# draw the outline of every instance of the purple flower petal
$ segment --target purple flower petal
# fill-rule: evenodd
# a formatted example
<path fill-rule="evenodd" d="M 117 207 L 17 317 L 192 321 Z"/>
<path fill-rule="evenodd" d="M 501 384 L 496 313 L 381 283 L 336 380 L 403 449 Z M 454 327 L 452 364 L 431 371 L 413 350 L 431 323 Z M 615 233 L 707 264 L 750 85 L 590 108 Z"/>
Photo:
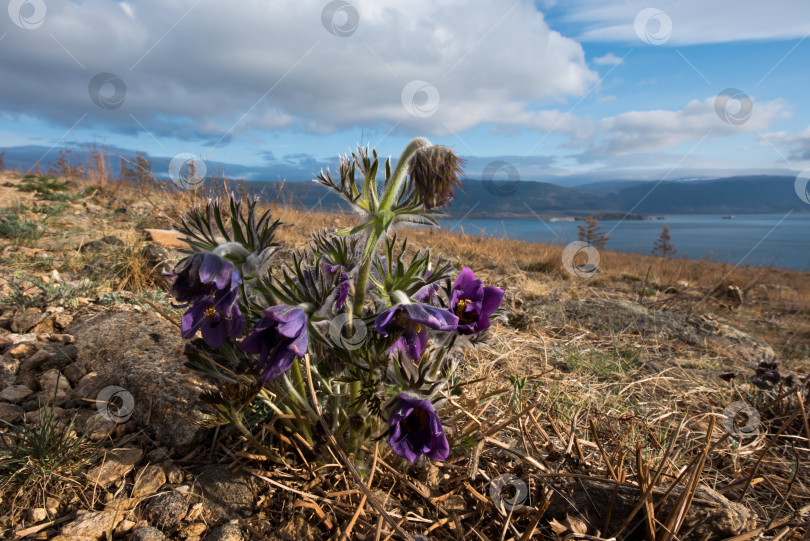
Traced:
<path fill-rule="evenodd" d="M 423 454 L 434 460 L 445 461 L 449 455 L 449 445 L 438 416 L 429 400 L 413 397 L 401 392 L 389 418 L 389 443 L 396 454 L 414 463 Z"/>
<path fill-rule="evenodd" d="M 301 308 L 283 305 L 279 305 L 263 310 L 263 317 L 253 328 L 239 346 L 244 351 L 260 355 L 259 362 L 259 369 L 263 380 L 270 381 L 282 374 L 291 367 L 296 357 L 303 356 L 306 352 L 308 344 L 307 315 Z"/>
<path fill-rule="evenodd" d="M 453 313 L 459 317 L 457 332 L 466 335 L 475 334 L 488 329 L 491 325 L 490 317 L 501 304 L 504 293 L 499 287 L 483 287 L 482 282 L 474 277 L 473 273 L 469 268 L 464 267 L 454 283 L 451 295 L 451 306 Z"/>

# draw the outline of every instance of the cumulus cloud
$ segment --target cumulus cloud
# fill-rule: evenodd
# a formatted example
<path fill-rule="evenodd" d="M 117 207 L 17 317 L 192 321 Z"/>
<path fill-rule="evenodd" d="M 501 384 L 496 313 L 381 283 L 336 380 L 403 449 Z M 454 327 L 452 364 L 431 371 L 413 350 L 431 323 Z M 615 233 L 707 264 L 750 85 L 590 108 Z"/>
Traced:
<path fill-rule="evenodd" d="M 683 45 L 771 39 L 798 39 L 806 37 L 808 31 L 807 22 L 810 18 L 810 3 L 804 0 L 783 0 L 767 3 L 760 0 L 716 0 L 709 2 L 657 2 L 649 3 L 627 2 L 605 2 L 601 0 L 570 0 L 566 5 L 566 20 L 581 24 L 584 30 L 576 37 L 584 41 L 641 43 L 636 32 L 636 17 L 643 8 L 656 8 L 664 12 L 672 22 L 671 34 L 668 38 L 667 45 Z M 661 21 L 651 21 L 650 24 L 658 25 Z M 660 27 L 656 26 L 650 32 L 657 32 Z"/>
<path fill-rule="evenodd" d="M 572 146 L 585 145 L 588 149 L 585 155 L 590 159 L 603 155 L 621 156 L 633 153 L 649 152 L 671 148 L 690 142 L 696 142 L 709 137 L 728 136 L 765 131 L 777 119 L 789 117 L 791 113 L 782 100 L 762 101 L 752 101 L 750 113 L 733 108 L 731 103 L 727 104 L 729 111 L 719 105 L 716 96 L 702 100 L 693 100 L 680 110 L 630 111 L 595 122 L 590 140 L 572 139 Z M 730 122 L 728 114 L 737 115 L 731 117 L 734 122 Z"/>
<path fill-rule="evenodd" d="M 612 53 L 608 53 L 604 55 L 593 59 L 593 62 L 598 65 L 606 65 L 613 66 L 623 64 L 624 60 Z"/>
<path fill-rule="evenodd" d="M 48 3 L 44 24 L 33 30 L 11 27 L 0 49 L 0 109 L 11 114 L 29 114 L 70 127 L 86 112 L 82 126 L 96 123 L 120 132 L 139 132 L 139 122 L 157 137 L 164 135 L 225 143 L 234 135 L 252 129 L 293 129 L 316 134 L 366 125 L 438 136 L 492 122 L 515 123 L 532 109 L 583 95 L 598 78 L 587 66 L 581 45 L 551 29 L 532 3 L 495 0 L 467 9 L 463 0 L 416 0 L 406 3 L 382 3 L 371 0 L 353 0 L 348 7 L 324 18 L 324 1 L 309 0 L 270 2 L 251 0 L 230 4 L 184 0 L 147 0 L 121 3 L 111 0 L 87 0 L 83 2 Z M 108 84 L 95 90 L 107 107 L 94 105 L 88 84 L 98 72 L 116 75 L 124 86 Z"/>
<path fill-rule="evenodd" d="M 764 146 L 774 146 L 788 150 L 788 158 L 792 160 L 810 160 L 810 126 L 803 131 L 794 134 L 783 131 L 767 133 L 761 137 L 760 144 Z"/>

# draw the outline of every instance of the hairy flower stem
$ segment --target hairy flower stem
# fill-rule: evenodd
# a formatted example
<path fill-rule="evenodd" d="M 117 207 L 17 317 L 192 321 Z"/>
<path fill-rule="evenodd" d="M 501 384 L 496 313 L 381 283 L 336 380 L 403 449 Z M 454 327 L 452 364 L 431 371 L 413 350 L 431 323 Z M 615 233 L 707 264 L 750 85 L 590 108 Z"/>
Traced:
<path fill-rule="evenodd" d="M 379 224 L 384 223 L 385 216 L 390 213 L 391 208 L 397 195 L 401 190 L 407 176 L 408 162 L 415 152 L 432 144 L 425 138 L 415 138 L 410 142 L 401 155 L 391 176 L 387 181 L 377 211 L 372 219 Z M 362 316 L 369 273 L 377 242 L 385 235 L 385 231 L 376 227 L 368 236 L 364 260 L 358 272 L 353 300 L 352 311 L 358 317 Z M 356 404 L 360 397 L 361 381 L 353 381 L 349 383 L 350 406 L 351 415 L 352 405 Z M 360 447 L 360 430 L 351 427 L 349 433 L 349 450 L 353 453 L 358 451 Z"/>
<path fill-rule="evenodd" d="M 403 151 L 391 176 L 386 183 L 380 202 L 379 209 L 382 211 L 389 211 L 397 195 L 402 188 L 407 176 L 408 166 L 410 159 L 416 151 L 432 145 L 426 138 L 420 137 L 412 140 Z"/>
<path fill-rule="evenodd" d="M 306 399 L 307 394 L 304 386 L 304 382 L 298 359 L 296 359 L 291 368 L 293 381 L 291 382 L 285 373 L 282 379 L 285 387 L 292 400 L 291 403 L 297 405 L 292 409 L 305 440 L 312 446 L 314 446 L 314 440 L 312 436 L 310 421 L 317 418 L 314 412 L 310 407 Z"/>

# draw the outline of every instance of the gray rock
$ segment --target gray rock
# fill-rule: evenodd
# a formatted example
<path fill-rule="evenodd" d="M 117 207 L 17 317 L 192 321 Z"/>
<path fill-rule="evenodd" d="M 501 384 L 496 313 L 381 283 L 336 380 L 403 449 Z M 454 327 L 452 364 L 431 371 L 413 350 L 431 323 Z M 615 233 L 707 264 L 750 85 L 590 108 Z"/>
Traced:
<path fill-rule="evenodd" d="M 206 535 L 206 541 L 243 541 L 244 537 L 242 532 L 237 523 L 229 522 L 218 527 L 211 531 L 207 537 Z"/>
<path fill-rule="evenodd" d="M 26 333 L 45 319 L 49 315 L 46 313 L 42 313 L 37 312 L 33 313 L 25 313 L 19 314 L 13 317 L 11 323 L 11 330 L 15 333 Z"/>
<path fill-rule="evenodd" d="M 0 421 L 3 421 L 14 424 L 22 420 L 24 413 L 23 408 L 14 404 L 4 403 L 0 403 Z"/>
<path fill-rule="evenodd" d="M 116 423 L 107 416 L 102 414 L 101 412 L 91 410 L 90 413 L 84 421 L 83 426 L 89 440 L 92 441 L 100 441 L 106 438 L 112 434 L 116 427 Z"/>
<path fill-rule="evenodd" d="M 40 376 L 39 381 L 41 390 L 40 397 L 42 403 L 49 403 L 52 401 L 58 405 L 64 404 L 72 390 L 70 383 L 64 375 L 56 368 L 52 368 Z"/>
<path fill-rule="evenodd" d="M 164 470 L 160 465 L 148 464 L 142 468 L 136 473 L 131 495 L 134 499 L 150 495 L 155 493 L 165 484 L 167 479 Z"/>
<path fill-rule="evenodd" d="M 39 384 L 38 379 L 38 374 L 45 363 L 55 358 L 54 354 L 44 349 L 40 349 L 27 357 L 21 364 L 19 369 L 18 378 L 20 383 L 33 389 L 37 388 Z M 21 347 L 28 344 L 21 344 L 16 347 Z"/>
<path fill-rule="evenodd" d="M 24 385 L 13 385 L 5 388 L 0 394 L 0 401 L 3 401 L 17 404 L 29 396 L 34 393 L 31 389 Z"/>
<path fill-rule="evenodd" d="M 74 362 L 65 367 L 63 373 L 68 380 L 72 385 L 78 384 L 81 380 L 87 373 L 83 366 L 80 363 Z"/>
<path fill-rule="evenodd" d="M 130 539 L 133 541 L 162 541 L 166 539 L 165 535 L 159 529 L 149 526 L 139 528 L 134 531 Z"/>
<path fill-rule="evenodd" d="M 203 497 L 204 511 L 210 521 L 217 523 L 238 516 L 246 517 L 252 513 L 254 500 L 253 489 L 247 476 L 233 473 L 221 466 L 207 466 L 196 480 Z"/>
<path fill-rule="evenodd" d="M 162 462 L 170 458 L 169 451 L 165 446 L 160 446 L 153 449 L 146 454 L 145 460 L 151 463 L 157 463 Z"/>
<path fill-rule="evenodd" d="M 648 340 L 655 340 L 674 347 L 684 344 L 697 349 L 707 349 L 726 356 L 745 359 L 754 362 L 763 358 L 773 359 L 774 351 L 763 339 L 743 332 L 705 317 L 666 311 L 655 311 L 626 300 L 592 298 L 580 301 L 567 300 L 557 304 L 546 304 L 538 306 L 541 319 L 550 326 L 569 324 L 583 327 L 601 335 L 628 333 L 637 334 Z"/>
<path fill-rule="evenodd" d="M 88 512 L 82 515 L 62 528 L 61 534 L 66 537 L 75 536 L 81 536 L 99 539 L 116 526 L 123 518 L 124 513 L 114 509 L 109 509 L 97 512 Z"/>
<path fill-rule="evenodd" d="M 57 419 L 63 419 L 68 416 L 68 412 L 61 407 L 48 405 L 40 408 L 25 412 L 25 418 L 27 422 L 35 424 L 39 422 L 42 417 Z"/>
<path fill-rule="evenodd" d="M 134 402 L 132 418 L 151 438 L 166 446 L 177 448 L 179 453 L 186 453 L 202 440 L 207 431 L 195 424 L 205 418 L 205 406 L 199 398 L 201 392 L 213 389 L 200 376 L 184 366 L 186 359 L 183 353 L 184 343 L 177 328 L 154 312 L 136 312 L 118 308 L 82 318 L 71 325 L 69 331 L 75 336 L 78 349 L 78 360 L 88 372 L 96 372 L 110 384 L 120 386 L 132 395 Z"/>
<path fill-rule="evenodd" d="M 109 379 L 94 372 L 90 372 L 85 375 L 76 385 L 71 395 L 71 399 L 67 404 L 76 406 L 83 405 L 91 405 L 99 393 L 109 383 Z"/>
<path fill-rule="evenodd" d="M 85 474 L 90 482 L 98 484 L 101 488 L 106 488 L 121 479 L 137 465 L 143 455 L 143 450 L 136 448 L 127 448 L 125 449 L 117 449 L 109 453 L 102 464 L 92 469 Z"/>
<path fill-rule="evenodd" d="M 170 530 L 178 526 L 186 514 L 188 509 L 188 496 L 175 491 L 171 491 L 160 494 L 148 500 L 144 506 L 144 518 L 154 525 L 163 530 Z"/>

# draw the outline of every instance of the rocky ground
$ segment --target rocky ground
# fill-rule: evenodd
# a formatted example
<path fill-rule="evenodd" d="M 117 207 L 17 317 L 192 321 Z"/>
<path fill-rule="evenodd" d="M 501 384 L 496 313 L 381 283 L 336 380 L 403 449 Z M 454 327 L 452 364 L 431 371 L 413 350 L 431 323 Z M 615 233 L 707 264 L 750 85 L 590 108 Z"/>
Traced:
<path fill-rule="evenodd" d="M 749 533 L 799 539 L 807 533 L 810 428 L 786 376 L 808 374 L 807 278 L 777 273 L 742 284 L 759 271 L 737 276 L 740 286 L 721 281 L 700 283 L 683 268 L 680 276 L 643 278 L 646 262 L 626 263 L 588 283 L 569 280 L 562 270 L 535 264 L 543 258 L 521 244 L 509 249 L 511 260 L 479 241 L 416 233 L 416 241 L 437 246 L 447 258 L 478 270 L 507 291 L 508 317 L 494 328 L 492 347 L 467 359 L 472 398 L 448 416 L 459 438 L 448 464 L 412 469 L 404 476 L 391 455 L 380 453 L 374 494 L 408 532 L 438 539 L 607 536 L 623 529 L 628 538 L 645 538 L 643 522 L 621 525 L 639 501 L 639 490 L 661 466 L 652 489 L 662 508 L 640 515 L 665 521 L 695 471 L 695 496 L 685 510 L 684 538 L 722 538 Z M 92 186 L 6 173 L 0 179 L 0 415 L 0 536 L 7 538 L 190 540 L 376 538 L 392 533 L 338 464 L 309 464 L 305 459 L 287 470 L 262 462 L 236 433 L 202 427 L 204 407 L 199 397 L 211 384 L 185 366 L 184 345 L 177 326 L 180 314 L 165 296 L 160 273 L 180 258 L 175 237 L 167 233 L 176 205 L 190 204 L 189 194 L 171 199 L 144 187 Z M 497 511 L 487 493 L 490 480 L 506 472 L 528 480 L 537 503 L 512 516 Z M 738 441 L 723 437 L 723 410 L 735 401 L 756 406 L 762 427 L 755 438 Z M 287 247 L 302 246 L 309 230 L 351 219 L 279 210 Z M 767 390 L 751 384 L 758 361 L 781 361 L 779 379 Z M 617 509 L 597 524 L 587 499 Z M 666 496 L 657 487 L 678 486 Z"/>

